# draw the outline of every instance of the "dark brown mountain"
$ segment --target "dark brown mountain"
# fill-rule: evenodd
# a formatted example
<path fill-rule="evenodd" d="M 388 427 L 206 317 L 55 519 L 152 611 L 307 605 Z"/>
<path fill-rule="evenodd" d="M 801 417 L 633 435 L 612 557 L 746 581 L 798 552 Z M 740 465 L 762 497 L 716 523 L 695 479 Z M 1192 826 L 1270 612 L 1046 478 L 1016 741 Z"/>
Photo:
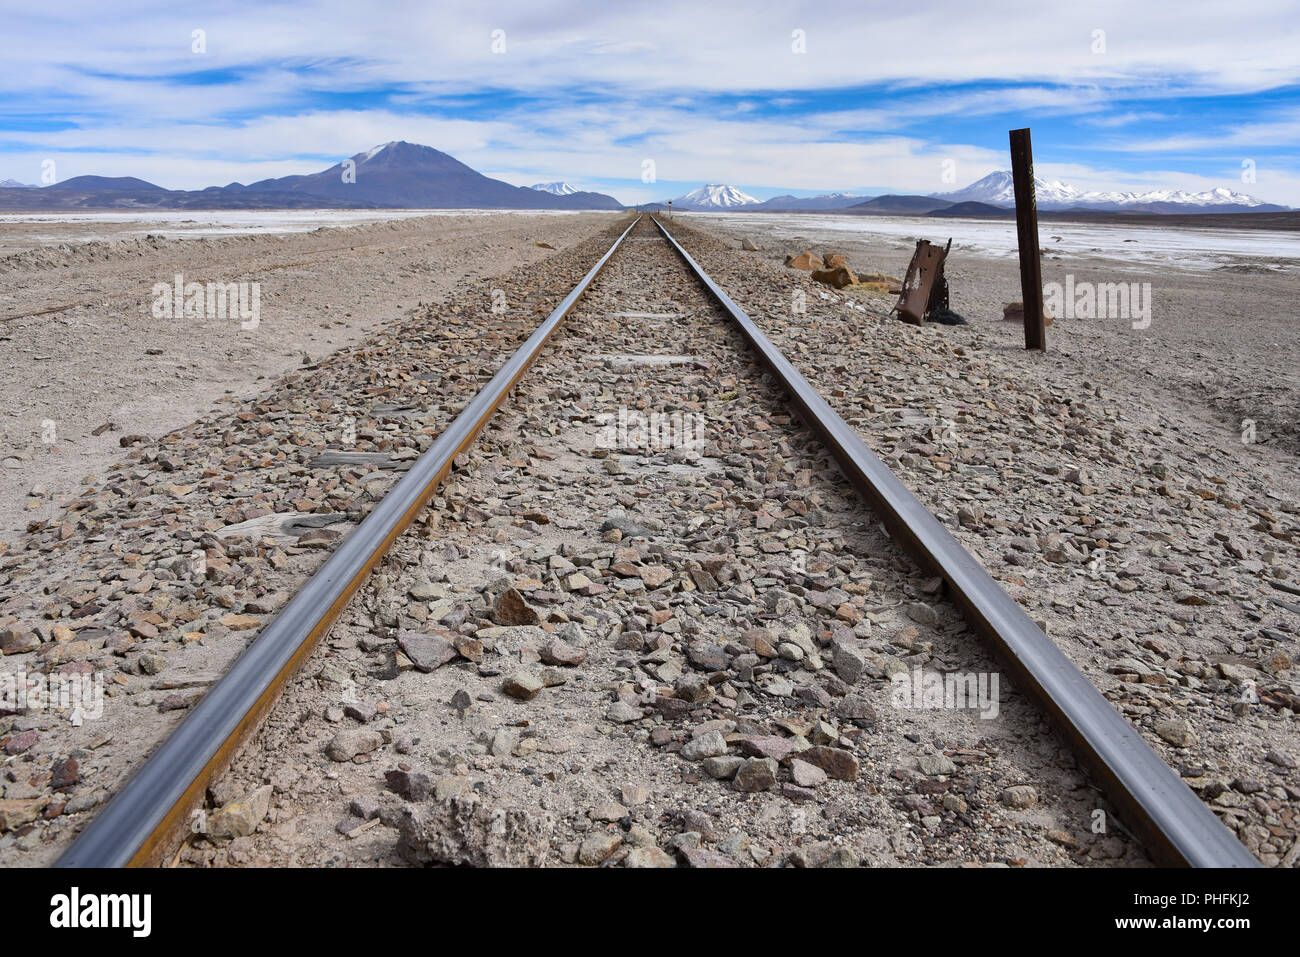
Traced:
<path fill-rule="evenodd" d="M 81 176 L 44 188 L 0 188 L 0 210 L 137 209 L 464 208 L 519 209 L 622 209 L 622 204 L 608 195 L 586 191 L 560 196 L 488 178 L 437 149 L 404 142 L 392 142 L 352 157 L 356 181 L 345 183 L 343 162 L 315 174 L 290 176 L 260 181 L 247 186 L 237 183 L 195 191 L 172 191 L 132 177 Z"/>
<path fill-rule="evenodd" d="M 883 215 L 924 215 L 936 209 L 943 209 L 953 204 L 949 201 L 926 196 L 886 194 L 842 209 L 841 212 L 852 214 Z"/>

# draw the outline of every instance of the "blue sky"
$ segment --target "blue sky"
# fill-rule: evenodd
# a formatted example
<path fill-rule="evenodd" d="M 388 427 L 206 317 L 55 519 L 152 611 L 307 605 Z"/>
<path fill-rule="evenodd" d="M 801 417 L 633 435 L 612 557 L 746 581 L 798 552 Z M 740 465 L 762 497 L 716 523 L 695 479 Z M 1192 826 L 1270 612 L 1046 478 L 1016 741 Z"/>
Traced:
<path fill-rule="evenodd" d="M 92 3 L 70 0 L 50 9 L 6 2 L 0 39 L 0 176 L 36 184 L 48 159 L 60 180 L 83 174 L 134 175 L 171 188 L 194 188 L 318 170 L 383 141 L 401 139 L 437 147 L 485 173 L 521 185 L 561 178 L 632 203 L 674 196 L 708 182 L 733 184 L 762 199 L 783 192 L 942 192 L 1008 166 L 1007 129 L 1031 126 L 1038 174 L 1086 189 L 1229 188 L 1300 208 L 1300 17 L 1293 2 L 1111 3 L 939 2 L 918 13 L 893 2 L 827 7 L 825 3 L 493 3 Z M 656 181 L 642 181 L 649 159 Z"/>

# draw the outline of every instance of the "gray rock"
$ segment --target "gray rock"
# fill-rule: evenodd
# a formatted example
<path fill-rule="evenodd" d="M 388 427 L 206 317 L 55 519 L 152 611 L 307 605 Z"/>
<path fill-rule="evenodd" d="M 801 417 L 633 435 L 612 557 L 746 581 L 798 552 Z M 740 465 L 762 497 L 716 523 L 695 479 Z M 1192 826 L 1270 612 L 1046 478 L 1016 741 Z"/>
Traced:
<path fill-rule="evenodd" d="M 1017 785 L 1005 789 L 1001 795 L 1002 802 L 1010 807 L 1018 809 L 1025 809 L 1037 803 L 1038 797 L 1034 787 L 1027 785 Z"/>
<path fill-rule="evenodd" d="M 727 657 L 721 646 L 710 642 L 695 642 L 687 647 L 687 659 L 693 667 L 710 672 L 724 670 L 727 666 Z"/>
<path fill-rule="evenodd" d="M 356 728 L 339 731 L 326 747 L 326 754 L 333 760 L 341 762 L 351 761 L 356 756 L 370 753 L 381 747 L 384 741 L 383 736 L 377 731 L 364 728 Z"/>
<path fill-rule="evenodd" d="M 668 868 L 677 867 L 676 862 L 672 856 L 657 847 L 637 847 L 630 851 L 624 861 L 624 866 L 628 868 Z"/>
<path fill-rule="evenodd" d="M 433 789 L 433 782 L 429 776 L 422 772 L 414 772 L 395 769 L 385 772 L 385 778 L 388 786 L 391 791 L 414 802 L 419 802 L 427 800 Z"/>
<path fill-rule="evenodd" d="M 1165 718 L 1156 721 L 1154 727 L 1157 734 L 1164 740 L 1175 747 L 1182 748 L 1189 747 L 1196 743 L 1197 738 L 1187 720 L 1182 718 Z"/>
<path fill-rule="evenodd" d="M 433 583 L 427 580 L 417 582 L 409 588 L 407 593 L 413 600 L 425 602 L 446 597 L 446 590 L 445 586 Z"/>
<path fill-rule="evenodd" d="M 689 741 L 682 747 L 681 756 L 687 760 L 698 761 L 708 758 L 718 757 L 727 754 L 727 743 L 721 732 L 714 730 L 701 735 Z"/>
<path fill-rule="evenodd" d="M 757 792 L 769 790 L 776 785 L 777 762 L 770 758 L 749 758 L 737 771 L 733 783 L 735 790 L 743 792 Z"/>
<path fill-rule="evenodd" d="M 251 835 L 269 812 L 274 788 L 270 785 L 264 785 L 237 801 L 230 803 L 207 817 L 206 835 L 213 840 L 231 840 L 235 838 Z"/>
<path fill-rule="evenodd" d="M 724 756 L 706 758 L 702 765 L 705 772 L 711 777 L 718 780 L 728 780 L 733 779 L 739 769 L 745 762 L 744 758 L 737 756 Z"/>
<path fill-rule="evenodd" d="M 1283 751 L 1274 749 L 1270 751 L 1266 756 L 1267 761 L 1285 769 L 1297 769 L 1297 760 L 1289 754 Z"/>
<path fill-rule="evenodd" d="M 679 858 L 689 868 L 733 868 L 738 866 L 737 862 L 732 858 L 724 854 L 695 847 L 680 847 L 678 851 Z"/>
<path fill-rule="evenodd" d="M 397 829 L 399 853 L 414 864 L 432 863 L 478 867 L 528 867 L 541 865 L 549 854 L 554 826 L 552 819 L 529 808 L 494 806 L 484 803 L 473 791 L 435 803 L 405 804 L 395 809 L 386 809 L 381 815 L 384 824 Z"/>
<path fill-rule="evenodd" d="M 796 758 L 790 761 L 791 776 L 795 784 L 801 787 L 808 788 L 816 787 L 826 782 L 828 774 L 820 768 Z"/>
<path fill-rule="evenodd" d="M 614 852 L 623 841 L 617 833 L 603 831 L 599 831 L 586 837 L 580 846 L 578 856 L 578 862 L 588 866 L 594 866 L 600 864 Z"/>
<path fill-rule="evenodd" d="M 851 685 L 857 682 L 866 668 L 866 657 L 848 640 L 837 640 L 832 645 L 831 652 L 832 664 L 838 677 L 847 684 Z"/>
<path fill-rule="evenodd" d="M 639 720 L 644 716 L 641 710 L 619 699 L 608 709 L 605 715 L 606 719 L 620 724 L 624 724 Z"/>
<path fill-rule="evenodd" d="M 920 772 L 928 776 L 949 775 L 956 773 L 957 767 L 945 754 L 935 752 L 920 755 L 916 758 Z"/>
<path fill-rule="evenodd" d="M 526 672 L 518 672 L 505 680 L 502 685 L 502 689 L 506 694 L 519 700 L 530 700 L 536 697 L 544 686 L 543 682 L 536 676 Z"/>
<path fill-rule="evenodd" d="M 419 670 L 427 673 L 432 671 L 454 659 L 458 653 L 451 641 L 440 635 L 409 631 L 400 633 L 398 637 L 399 647 Z"/>

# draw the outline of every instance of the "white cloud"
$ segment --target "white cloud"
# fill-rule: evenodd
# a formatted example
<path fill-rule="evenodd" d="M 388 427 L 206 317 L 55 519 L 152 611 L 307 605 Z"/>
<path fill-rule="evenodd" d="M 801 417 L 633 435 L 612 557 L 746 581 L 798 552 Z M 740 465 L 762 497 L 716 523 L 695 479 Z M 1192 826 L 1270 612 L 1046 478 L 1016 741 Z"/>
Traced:
<path fill-rule="evenodd" d="M 1070 117 L 1117 137 L 1108 150 L 1166 152 L 1300 144 L 1300 119 L 1293 113 L 1237 125 L 1223 135 L 1188 134 L 1132 140 L 1151 111 L 1111 112 L 1124 96 L 1172 100 L 1195 94 L 1241 94 L 1300 82 L 1292 2 L 1258 0 L 1249 6 L 1137 4 L 1115 0 L 1068 7 L 1010 0 L 877 9 L 759 0 L 741 5 L 663 0 L 652 7 L 578 2 L 434 4 L 403 0 L 377 8 L 347 0 L 269 5 L 243 0 L 186 12 L 163 0 L 140 0 L 127 6 L 70 0 L 7 19 L 0 41 L 0 113 L 68 119 L 71 128 L 41 130 L 17 121 L 19 147 L 0 155 L 5 174 L 32 181 L 42 158 L 57 157 L 61 179 L 82 173 L 138 175 L 178 189 L 309 171 L 391 138 L 427 143 L 520 185 L 547 179 L 627 181 L 616 193 L 628 203 L 662 197 L 639 182 L 641 159 L 653 157 L 662 181 L 725 181 L 751 188 L 944 190 L 940 162 L 956 161 L 958 186 L 1007 163 L 1004 153 L 935 133 L 937 119 L 1016 113 Z M 318 95 L 399 89 L 399 101 L 414 110 L 323 108 Z M 1261 162 L 1258 189 L 1268 198 L 1300 205 L 1294 177 Z M 1078 167 L 1077 184 L 1089 188 L 1131 188 L 1148 174 Z M 491 90 L 503 91 L 469 119 L 440 118 L 438 104 Z M 883 84 L 870 102 L 832 101 L 828 91 Z M 1164 184 L 1191 187 L 1202 178 L 1171 170 Z M 176 79 L 195 70 L 212 71 L 211 82 L 193 86 Z M 805 30 L 808 53 L 791 52 L 790 32 Z M 207 53 L 190 51 L 193 29 L 206 30 Z M 713 92 L 742 98 L 718 108 L 701 99 Z M 492 30 L 504 29 L 507 53 L 491 53 Z M 1092 53 L 1095 29 L 1106 31 L 1106 53 Z M 789 119 L 771 119 L 764 106 L 793 109 Z M 525 109 L 514 104 L 514 93 L 537 100 Z"/>

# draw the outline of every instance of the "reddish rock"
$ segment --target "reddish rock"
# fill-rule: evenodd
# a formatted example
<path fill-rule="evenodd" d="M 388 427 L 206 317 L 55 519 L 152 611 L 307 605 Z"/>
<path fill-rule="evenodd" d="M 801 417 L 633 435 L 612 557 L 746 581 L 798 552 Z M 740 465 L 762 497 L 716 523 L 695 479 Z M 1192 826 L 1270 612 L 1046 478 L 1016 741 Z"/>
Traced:
<path fill-rule="evenodd" d="M 28 730 L 16 734 L 10 737 L 4 746 L 5 754 L 12 756 L 24 753 L 34 746 L 40 737 L 35 730 Z"/>
<path fill-rule="evenodd" d="M 815 746 L 799 753 L 800 759 L 822 770 L 831 778 L 848 781 L 857 780 L 859 773 L 859 760 L 849 752 L 841 749 L 824 746 Z"/>
<path fill-rule="evenodd" d="M 672 578 L 672 572 L 669 568 L 658 565 L 653 565 L 638 569 L 639 576 L 647 587 L 653 589 L 661 587 Z"/>
<path fill-rule="evenodd" d="M 823 268 L 823 263 L 820 257 L 813 255 L 810 250 L 805 250 L 802 254 L 796 255 L 788 255 L 784 263 L 788 267 L 807 271 L 814 270 L 818 270 Z"/>
<path fill-rule="evenodd" d="M 1003 316 L 1003 321 L 1015 321 L 1023 324 L 1024 320 L 1024 309 L 1023 302 L 1018 301 L 1004 305 Z M 1053 324 L 1053 317 L 1044 310 L 1045 325 L 1049 326 Z"/>
<path fill-rule="evenodd" d="M 750 735 L 736 738 L 730 743 L 735 744 L 743 755 L 750 757 L 765 758 L 772 758 L 782 763 L 797 749 L 794 740 L 774 735 Z"/>
<path fill-rule="evenodd" d="M 508 588 L 498 597 L 491 611 L 491 618 L 494 623 L 505 626 L 535 625 L 540 622 L 541 618 L 537 610 L 531 606 L 515 588 Z"/>
<path fill-rule="evenodd" d="M 550 665 L 575 667 L 583 663 L 587 657 L 587 651 L 571 645 L 558 638 L 554 638 L 541 649 L 540 656 L 543 663 Z"/>
<path fill-rule="evenodd" d="M 37 635 L 33 632 L 22 630 L 15 627 L 9 627 L 0 632 L 0 654 L 7 655 L 19 654 L 34 650 L 39 647 L 40 641 Z"/>
<path fill-rule="evenodd" d="M 484 646 L 480 640 L 464 636 L 460 636 L 453 640 L 456 650 L 463 658 L 476 663 L 481 661 L 484 653 Z"/>
<path fill-rule="evenodd" d="M 835 288 L 841 289 L 855 284 L 857 280 L 853 273 L 845 266 L 836 266 L 838 267 L 812 271 L 811 278 L 816 281 L 830 285 Z"/>
<path fill-rule="evenodd" d="M 398 634 L 398 643 L 400 648 L 418 669 L 424 672 L 430 672 L 454 659 L 458 655 L 455 646 L 443 636 L 409 631 Z"/>
<path fill-rule="evenodd" d="M 340 531 L 324 528 L 309 531 L 297 539 L 296 546 L 303 548 L 328 548 L 343 537 Z M 306 511 L 309 509 L 301 509 Z"/>
<path fill-rule="evenodd" d="M 724 854 L 700 848 L 683 847 L 678 849 L 678 854 L 682 863 L 691 868 L 733 868 L 738 866 L 736 861 Z"/>
<path fill-rule="evenodd" d="M 52 769 L 51 788 L 55 790 L 69 787 L 78 783 L 80 779 L 79 774 L 79 767 L 75 758 L 70 757 L 65 760 L 56 761 Z"/>

